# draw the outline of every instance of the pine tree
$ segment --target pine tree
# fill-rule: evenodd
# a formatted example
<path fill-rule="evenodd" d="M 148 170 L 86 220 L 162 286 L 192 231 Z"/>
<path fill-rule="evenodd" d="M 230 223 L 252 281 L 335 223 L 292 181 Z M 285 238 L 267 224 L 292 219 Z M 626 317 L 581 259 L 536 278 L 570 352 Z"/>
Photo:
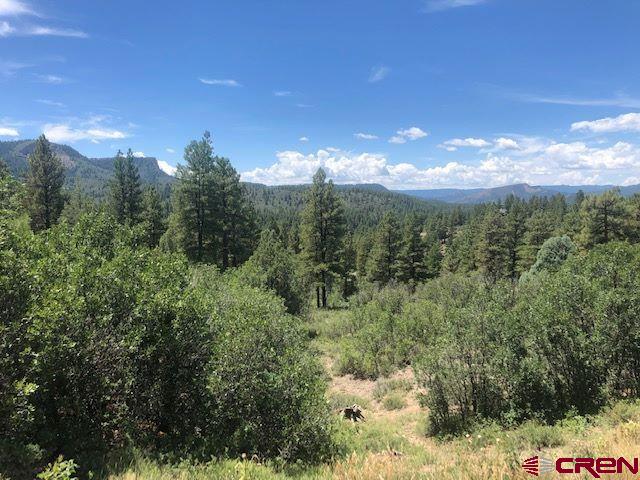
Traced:
<path fill-rule="evenodd" d="M 64 182 L 64 168 L 61 161 L 53 152 L 50 143 L 43 134 L 36 140 L 34 152 L 28 158 L 29 167 L 26 180 L 27 192 L 27 205 L 31 220 L 31 226 L 34 231 L 39 231 L 50 228 L 57 222 L 64 206 L 64 196 L 62 190 Z"/>
<path fill-rule="evenodd" d="M 342 296 L 345 300 L 356 291 L 356 284 L 355 280 L 356 274 L 356 245 L 352 234 L 348 233 L 344 237 L 339 255 L 339 273 L 341 284 L 341 290 Z"/>
<path fill-rule="evenodd" d="M 382 219 L 376 231 L 374 241 L 368 266 L 368 279 L 381 285 L 384 285 L 394 279 L 396 272 L 396 264 L 399 248 L 399 228 L 394 215 L 388 212 Z"/>
<path fill-rule="evenodd" d="M 523 244 L 520 248 L 519 256 L 520 258 L 520 263 L 519 270 L 526 271 L 535 263 L 539 249 L 546 240 L 552 236 L 553 232 L 553 225 L 547 212 L 540 210 L 536 210 L 526 221 L 526 232 L 524 235 Z"/>
<path fill-rule="evenodd" d="M 176 175 L 177 183 L 174 195 L 174 217 L 170 220 L 172 236 L 178 239 L 178 243 L 191 259 L 198 261 L 215 260 L 217 219 L 217 198 L 215 188 L 215 163 L 211 138 L 209 132 L 205 132 L 201 141 L 192 141 L 185 149 L 184 158 L 187 166 L 179 166 Z"/>
<path fill-rule="evenodd" d="M 414 286 L 425 278 L 424 264 L 423 263 L 425 254 L 421 236 L 421 230 L 416 217 L 411 215 L 406 219 L 404 227 L 396 264 L 396 278 L 400 281 Z"/>
<path fill-rule="evenodd" d="M 494 282 L 504 277 L 509 274 L 509 263 L 510 265 L 509 250 L 507 244 L 507 229 L 504 209 L 494 208 L 490 208 L 486 213 L 480 228 L 479 235 L 480 235 L 477 247 L 477 262 L 480 269 L 490 282 Z"/>
<path fill-rule="evenodd" d="M 624 238 L 625 234 L 625 227 L 628 221 L 628 212 L 624 201 L 618 189 L 614 189 L 597 196 L 591 196 L 587 197 L 582 201 L 580 210 L 582 223 L 581 240 L 582 245 L 587 248 L 614 240 Z"/>
<path fill-rule="evenodd" d="M 345 225 L 342 203 L 335 193 L 333 182 L 330 180 L 326 183 L 326 173 L 320 168 L 313 177 L 313 183 L 306 196 L 306 202 L 301 217 L 301 225 L 300 230 L 302 254 L 308 274 L 315 284 L 316 290 L 316 301 L 318 308 L 327 306 L 327 291 L 329 287 L 332 274 L 339 272 L 339 260 L 338 253 L 340 249 Z"/>
<path fill-rule="evenodd" d="M 142 194 L 138 169 L 135 165 L 132 151 L 129 149 L 125 158 L 120 150 L 118 151 L 114 163 L 114 177 L 110 184 L 112 209 L 119 223 L 132 225 L 137 223 L 140 219 L 140 214 L 142 206 Z"/>
<path fill-rule="evenodd" d="M 148 186 L 144 191 L 142 199 L 142 212 L 143 224 L 147 240 L 147 245 L 152 248 L 157 246 L 161 238 L 165 231 L 165 216 L 161 198 L 155 186 Z"/>
<path fill-rule="evenodd" d="M 372 239 L 369 232 L 366 232 L 359 235 L 356 241 L 356 272 L 359 280 L 365 280 L 367 273 L 367 265 L 372 244 Z"/>
<path fill-rule="evenodd" d="M 507 198 L 506 204 L 508 209 L 505 219 L 506 236 L 505 241 L 505 246 L 507 250 L 508 260 L 506 274 L 507 277 L 514 280 L 519 276 L 521 260 L 520 254 L 523 243 L 526 230 L 525 225 L 527 214 L 524 202 L 520 199 L 512 195 Z"/>
<path fill-rule="evenodd" d="M 69 196 L 60 217 L 71 225 L 75 225 L 83 214 L 97 210 L 96 209 L 96 203 L 90 196 L 86 195 L 80 186 L 76 184 L 76 186 Z"/>
<path fill-rule="evenodd" d="M 220 266 L 224 270 L 231 266 L 238 266 L 248 258 L 251 252 L 255 235 L 255 228 L 253 208 L 247 199 L 244 188 L 240 181 L 240 176 L 227 158 L 215 157 L 214 182 L 217 200 L 215 214 L 218 219 L 217 226 L 218 249 Z"/>

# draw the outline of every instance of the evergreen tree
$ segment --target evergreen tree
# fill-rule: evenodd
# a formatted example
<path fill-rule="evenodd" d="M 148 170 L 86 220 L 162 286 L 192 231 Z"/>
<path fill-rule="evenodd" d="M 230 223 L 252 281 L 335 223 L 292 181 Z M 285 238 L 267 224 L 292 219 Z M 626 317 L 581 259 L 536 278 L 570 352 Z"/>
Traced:
<path fill-rule="evenodd" d="M 63 219 L 71 225 L 75 225 L 83 214 L 97 210 L 96 209 L 96 203 L 92 198 L 85 194 L 80 186 L 76 184 L 76 186 L 69 196 L 62 212 L 61 217 Z"/>
<path fill-rule="evenodd" d="M 625 203 L 618 189 L 614 189 L 597 196 L 588 196 L 581 204 L 581 215 L 582 223 L 581 242 L 583 246 L 589 248 L 595 245 L 610 242 L 608 241 L 624 238 L 625 232 L 625 227 L 628 221 L 628 213 L 625 207 Z"/>
<path fill-rule="evenodd" d="M 446 245 L 444 256 L 442 262 L 442 268 L 446 271 L 452 273 L 464 273 L 473 271 L 477 269 L 476 256 L 476 243 L 478 239 L 477 232 L 480 227 L 478 219 L 474 219 L 469 223 L 464 225 L 457 230 Z"/>
<path fill-rule="evenodd" d="M 439 276 L 441 270 L 443 257 L 440 242 L 435 238 L 430 239 L 432 240 L 426 242 L 426 246 L 424 254 L 423 265 L 425 278 L 431 279 Z"/>
<path fill-rule="evenodd" d="M 31 220 L 31 226 L 34 231 L 40 231 L 49 228 L 56 223 L 62 211 L 64 204 L 64 196 L 62 190 L 64 182 L 64 168 L 61 161 L 53 152 L 50 143 L 43 134 L 36 140 L 34 151 L 28 158 L 29 167 L 26 180 L 27 192 L 27 205 Z"/>
<path fill-rule="evenodd" d="M 416 216 L 410 215 L 405 222 L 396 265 L 396 278 L 400 281 L 411 285 L 415 285 L 424 279 L 424 265 L 423 263 L 425 254 L 422 242 L 420 228 Z"/>
<path fill-rule="evenodd" d="M 177 183 L 174 196 L 174 205 L 175 215 L 171 222 L 171 236 L 176 238 L 181 247 L 191 259 L 198 261 L 209 260 L 215 260 L 217 217 L 217 200 L 214 177 L 215 171 L 215 163 L 211 138 L 209 132 L 205 132 L 201 141 L 192 141 L 185 149 L 184 158 L 187 166 L 179 166 L 176 173 Z"/>
<path fill-rule="evenodd" d="M 251 252 L 255 235 L 255 228 L 253 208 L 247 200 L 244 188 L 240 181 L 240 176 L 232 166 L 228 159 L 216 156 L 214 168 L 214 184 L 217 200 L 215 214 L 218 219 L 216 232 L 218 241 L 219 261 L 220 266 L 224 270 L 231 266 L 238 266 L 248 258 Z"/>
<path fill-rule="evenodd" d="M 523 201 L 512 195 L 507 200 L 508 213 L 505 218 L 506 235 L 505 242 L 505 246 L 507 250 L 508 260 L 506 274 L 507 277 L 513 280 L 519 277 L 521 260 L 520 253 L 524 240 L 527 212 Z"/>
<path fill-rule="evenodd" d="M 140 220 L 140 214 L 142 206 L 142 194 L 138 169 L 135 165 L 132 151 L 129 149 L 125 158 L 120 150 L 118 151 L 114 163 L 114 177 L 110 184 L 111 196 L 111 203 L 114 214 L 119 223 L 132 225 L 136 223 Z"/>
<path fill-rule="evenodd" d="M 509 266 L 510 262 L 508 245 L 506 244 L 507 236 L 506 215 L 503 209 L 495 208 L 491 208 L 486 213 L 479 231 L 479 242 L 477 246 L 476 254 L 478 266 L 482 273 L 492 282 L 493 282 L 509 274 Z"/>
<path fill-rule="evenodd" d="M 519 256 L 520 258 L 520 270 L 525 271 L 529 269 L 536 261 L 538 251 L 542 245 L 553 233 L 553 225 L 547 213 L 541 210 L 536 210 L 526 221 L 526 232 L 524 235 L 523 244 L 520 248 Z"/>
<path fill-rule="evenodd" d="M 352 234 L 348 233 L 344 237 L 339 255 L 340 260 L 339 265 L 339 272 L 341 284 L 341 290 L 342 296 L 345 300 L 356 291 L 356 284 L 355 280 L 356 276 L 356 244 Z"/>
<path fill-rule="evenodd" d="M 359 280 L 365 280 L 367 273 L 367 265 L 370 252 L 372 245 L 372 239 L 369 232 L 366 232 L 359 235 L 356 241 L 356 272 Z"/>
<path fill-rule="evenodd" d="M 327 290 L 330 284 L 331 275 L 339 270 L 339 259 L 338 255 L 344 231 L 344 219 L 342 203 L 335 193 L 335 189 L 332 180 L 326 181 L 326 173 L 320 168 L 313 177 L 313 183 L 307 194 L 305 207 L 302 213 L 300 230 L 302 254 L 308 272 L 316 287 L 316 302 L 318 307 L 326 308 L 327 304 Z"/>
<path fill-rule="evenodd" d="M 164 211 L 161 199 L 156 187 L 150 186 L 145 189 L 142 199 L 142 212 L 143 224 L 147 240 L 148 246 L 152 248 L 157 246 L 161 238 L 165 231 L 165 218 Z"/>
<path fill-rule="evenodd" d="M 396 262 L 398 257 L 399 247 L 399 227 L 395 217 L 392 213 L 388 212 L 382 219 L 377 229 L 375 236 L 368 267 L 368 279 L 381 285 L 386 284 L 395 278 L 396 270 Z"/>

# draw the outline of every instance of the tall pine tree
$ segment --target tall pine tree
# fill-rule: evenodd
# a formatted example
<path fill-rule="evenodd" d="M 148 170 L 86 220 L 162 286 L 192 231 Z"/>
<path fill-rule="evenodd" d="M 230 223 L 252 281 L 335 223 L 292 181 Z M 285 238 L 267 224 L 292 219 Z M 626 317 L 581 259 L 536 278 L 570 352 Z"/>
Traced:
<path fill-rule="evenodd" d="M 186 162 L 185 166 L 179 166 L 176 175 L 177 183 L 174 195 L 174 207 L 175 215 L 171 222 L 173 227 L 172 234 L 190 258 L 197 261 L 215 260 L 216 248 L 215 235 L 217 227 L 217 207 L 215 185 L 215 163 L 211 138 L 209 132 L 205 132 L 201 141 L 192 141 L 185 149 L 184 158 Z"/>
<path fill-rule="evenodd" d="M 410 214 L 405 223 L 396 265 L 396 278 L 400 281 L 414 286 L 424 279 L 424 246 L 421 237 L 421 228 L 415 216 Z"/>
<path fill-rule="evenodd" d="M 31 226 L 34 231 L 40 231 L 49 228 L 57 222 L 64 206 L 64 196 L 62 190 L 64 182 L 64 168 L 61 161 L 53 152 L 50 143 L 43 134 L 36 141 L 34 151 L 28 158 L 28 169 L 26 181 L 27 191 L 27 205 L 31 220 Z"/>
<path fill-rule="evenodd" d="M 331 280 L 332 275 L 339 272 L 339 251 L 341 247 L 345 226 L 342 202 L 337 197 L 332 180 L 326 181 L 325 171 L 320 168 L 313 177 L 313 183 L 306 196 L 306 202 L 302 213 L 300 231 L 302 255 L 308 273 L 315 285 L 316 291 L 316 301 L 318 308 L 327 306 L 327 293 Z"/>
<path fill-rule="evenodd" d="M 140 220 L 140 214 L 142 206 L 142 194 L 138 169 L 135 164 L 132 151 L 129 149 L 125 158 L 119 150 L 114 162 L 114 177 L 110 183 L 112 209 L 119 223 L 124 224 L 132 225 L 136 223 Z"/>
<path fill-rule="evenodd" d="M 148 246 L 152 248 L 157 246 L 165 230 L 165 216 L 161 198 L 155 186 L 149 186 L 144 191 L 142 199 L 142 222 L 145 232 Z"/>
<path fill-rule="evenodd" d="M 383 217 L 377 229 L 375 236 L 368 267 L 368 279 L 383 286 L 396 277 L 396 264 L 399 248 L 399 227 L 396 218 L 392 213 L 388 212 Z"/>

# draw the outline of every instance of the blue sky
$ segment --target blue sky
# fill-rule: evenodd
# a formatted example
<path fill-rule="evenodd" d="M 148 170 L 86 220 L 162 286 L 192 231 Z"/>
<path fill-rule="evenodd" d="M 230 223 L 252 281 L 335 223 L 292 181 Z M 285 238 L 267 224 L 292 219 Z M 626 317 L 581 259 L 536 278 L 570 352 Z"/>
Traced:
<path fill-rule="evenodd" d="M 339 183 L 376 182 L 395 188 L 492 186 L 523 181 L 535 184 L 640 183 L 640 2 L 625 0 L 586 2 L 582 0 L 290 0 L 234 1 L 0 0 L 0 139 L 32 138 L 44 131 L 53 140 L 70 145 L 88 156 L 108 156 L 127 147 L 175 166 L 181 159 L 185 144 L 208 130 L 212 132 L 217 153 L 229 157 L 246 180 L 275 184 L 306 182 L 320 165 Z"/>

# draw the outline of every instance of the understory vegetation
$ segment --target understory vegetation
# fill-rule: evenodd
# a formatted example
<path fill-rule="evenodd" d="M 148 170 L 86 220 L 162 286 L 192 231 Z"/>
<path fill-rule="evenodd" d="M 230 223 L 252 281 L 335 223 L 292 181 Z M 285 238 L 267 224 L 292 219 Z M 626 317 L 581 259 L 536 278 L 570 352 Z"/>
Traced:
<path fill-rule="evenodd" d="M 411 199 L 400 212 L 384 211 L 385 198 L 371 189 L 372 209 L 350 210 L 321 169 L 295 197 L 267 198 L 259 187 L 243 185 L 228 159 L 215 155 L 208 133 L 188 145 L 168 204 L 154 187 L 142 188 L 132 152 L 114 158 L 109 198 L 98 203 L 81 192 L 64 190 L 64 168 L 44 137 L 38 139 L 25 179 L 17 179 L 0 163 L 0 478 L 231 478 L 513 478 L 523 454 L 566 447 L 574 451 L 621 454 L 637 450 L 640 433 L 640 294 L 640 196 L 624 198 L 615 190 L 596 196 L 517 199 L 475 206 L 423 207 Z M 340 410 L 355 404 L 364 409 L 365 423 L 345 422 Z"/>

